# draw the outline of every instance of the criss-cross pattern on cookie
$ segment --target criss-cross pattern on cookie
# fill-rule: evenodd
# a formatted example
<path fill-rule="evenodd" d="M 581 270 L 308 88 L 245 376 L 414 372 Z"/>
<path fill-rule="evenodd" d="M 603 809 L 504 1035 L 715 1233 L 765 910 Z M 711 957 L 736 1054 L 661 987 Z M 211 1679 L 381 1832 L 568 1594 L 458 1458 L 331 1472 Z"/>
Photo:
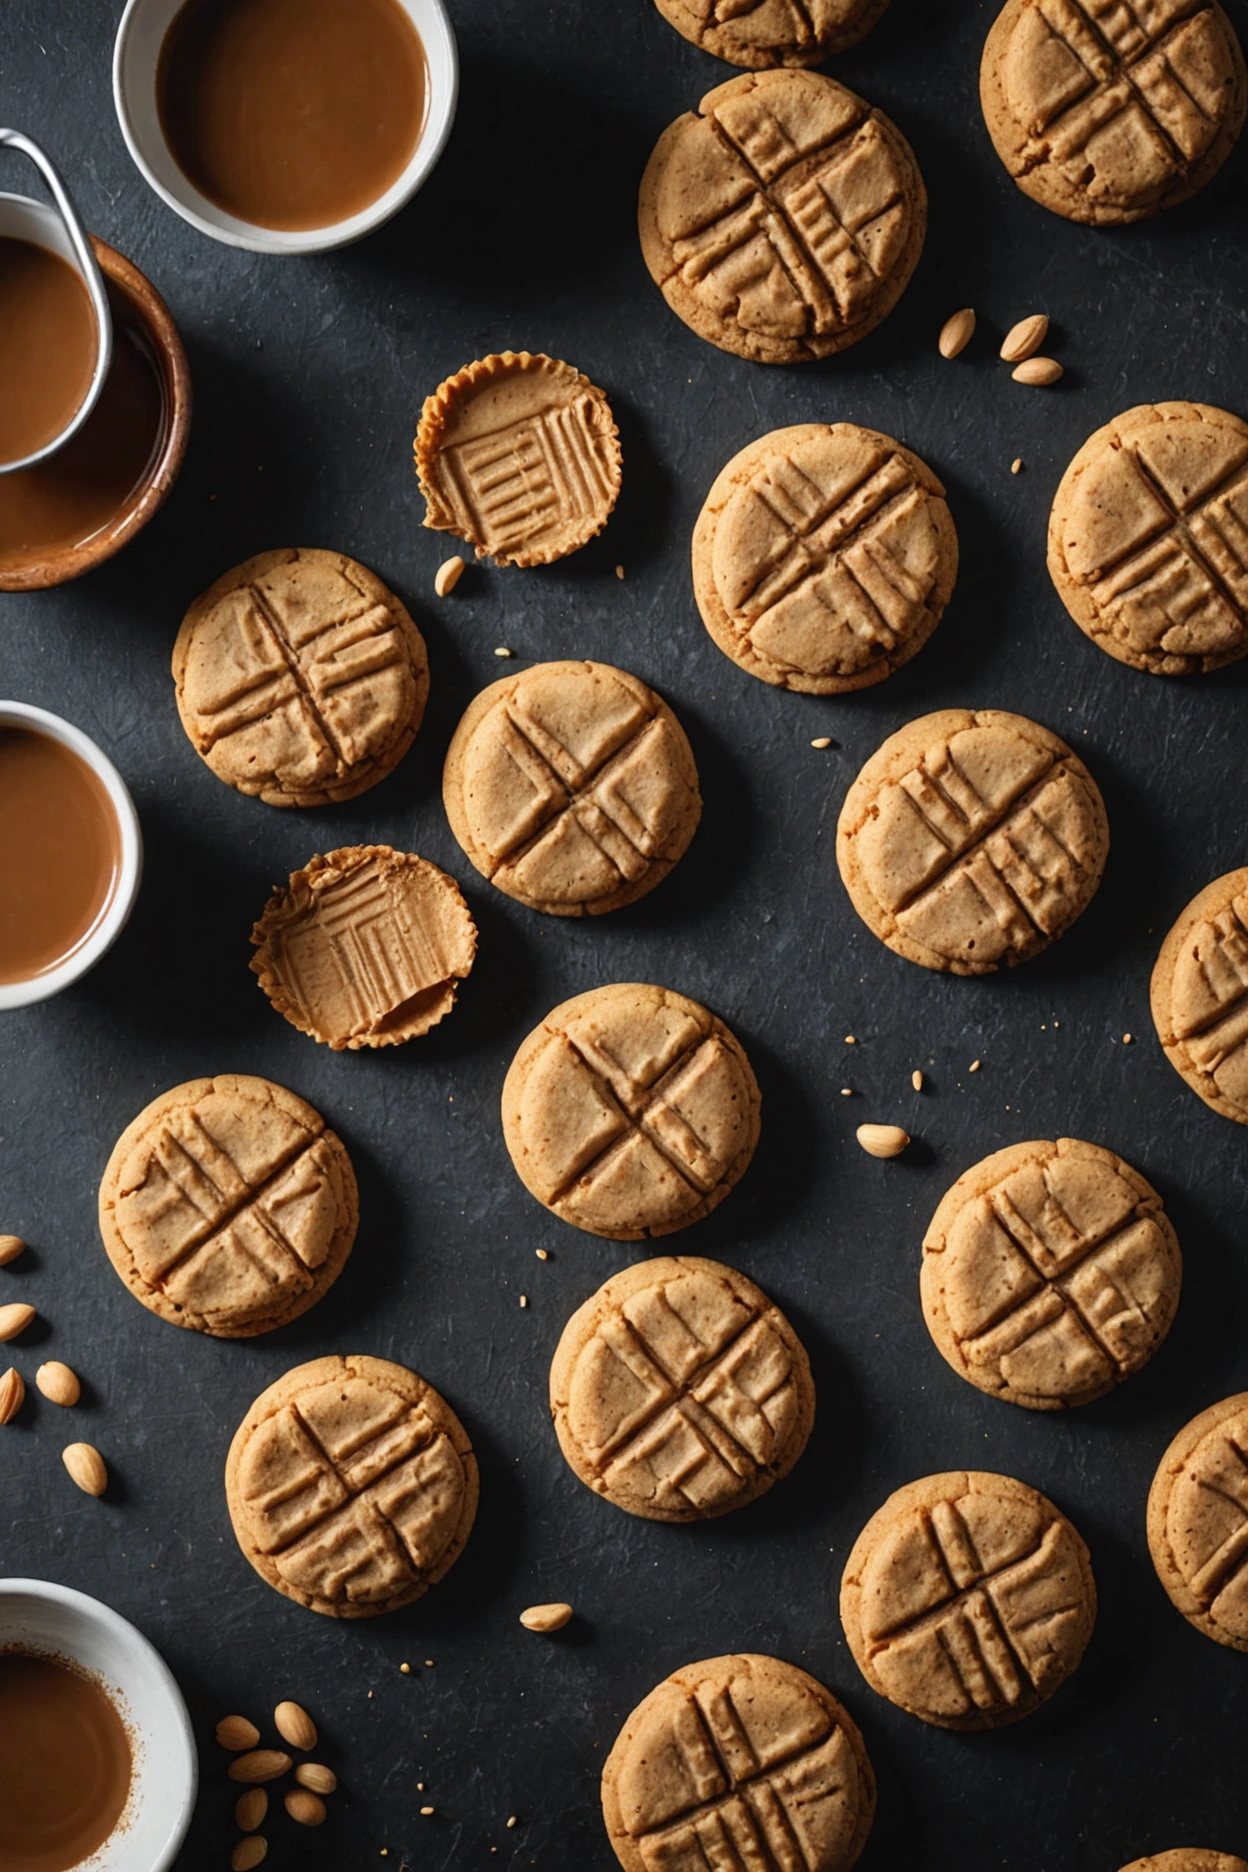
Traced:
<path fill-rule="evenodd" d="M 1082 1653 L 1086 1615 L 1084 1578 L 1072 1532 L 1037 1495 L 994 1494 L 989 1480 L 955 1500 L 939 1500 L 929 1509 L 915 1508 L 885 1534 L 864 1565 L 861 1581 L 862 1629 L 871 1671 L 887 1697 L 927 1716 L 950 1722 L 1022 1708 L 1061 1680 Z"/>
<path fill-rule="evenodd" d="M 247 1538 L 272 1569 L 299 1595 L 348 1604 L 383 1603 L 400 1595 L 436 1568 L 456 1534 L 466 1491 L 464 1464 L 450 1436 L 427 1407 L 347 1372 L 340 1381 L 318 1385 L 280 1407 L 251 1430 L 239 1459 L 237 1475 Z"/>
<path fill-rule="evenodd" d="M 442 443 L 439 448 L 440 490 L 451 508 L 454 531 L 476 542 L 487 556 L 540 546 L 550 535 L 566 530 L 573 520 L 591 521 L 612 503 L 616 486 L 613 456 L 604 443 L 599 401 L 584 393 L 570 401 L 555 400 L 513 422 L 460 443 Z"/>
<path fill-rule="evenodd" d="M 1231 1635 L 1240 1646 L 1248 1649 L 1248 1405 L 1210 1430 L 1187 1457 L 1172 1489 L 1166 1517 L 1167 1539 L 1182 1578 L 1206 1616 Z"/>
<path fill-rule="evenodd" d="M 1218 136 L 1227 111 L 1233 67 L 1223 25 L 1204 0 L 1031 0 L 1020 9 L 1003 61 L 1004 90 L 1021 137 L 1015 158 L 1023 175 L 1043 165 L 1056 167 L 1095 203 L 1133 205 L 1163 192 L 1198 166 Z"/>
<path fill-rule="evenodd" d="M 1171 1036 L 1162 1036 L 1184 1056 L 1195 1070 L 1213 1081 L 1219 1093 L 1236 1107 L 1248 1112 L 1248 894 L 1240 894 L 1188 932 L 1176 958 L 1170 993 Z"/>
<path fill-rule="evenodd" d="M 940 1243 L 929 1244 L 950 1329 L 969 1371 L 989 1387 L 1051 1398 L 1074 1398 L 1104 1389 L 1136 1368 L 1152 1347 L 1167 1315 L 1171 1287 L 1168 1245 L 1152 1213 L 1160 1204 L 1142 1197 L 1115 1168 L 1076 1147 L 1019 1166 L 959 1210 Z"/>

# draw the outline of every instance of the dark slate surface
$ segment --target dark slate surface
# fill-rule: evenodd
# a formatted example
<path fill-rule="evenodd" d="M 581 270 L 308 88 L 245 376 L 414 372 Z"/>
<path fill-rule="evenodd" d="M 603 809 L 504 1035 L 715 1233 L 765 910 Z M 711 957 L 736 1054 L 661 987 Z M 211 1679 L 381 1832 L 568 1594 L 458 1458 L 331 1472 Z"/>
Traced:
<path fill-rule="evenodd" d="M 1146 982 L 1163 930 L 1200 885 L 1246 859 L 1243 754 L 1248 663 L 1211 679 L 1167 684 L 1111 663 L 1067 621 L 1043 570 L 1044 522 L 1061 467 L 1092 428 L 1138 400 L 1192 396 L 1248 411 L 1245 154 L 1190 206 L 1121 234 L 1067 226 L 1017 195 L 996 162 L 977 113 L 975 72 L 991 9 L 957 0 L 902 0 L 836 72 L 892 113 L 913 143 L 932 195 L 931 233 L 915 281 L 887 325 L 839 361 L 770 371 L 712 351 L 674 320 L 643 270 L 634 229 L 635 186 L 658 131 L 729 71 L 683 42 L 645 0 L 454 0 L 464 91 L 452 143 L 425 193 L 386 231 L 345 255 L 285 262 L 236 254 L 194 234 L 145 190 L 114 125 L 108 66 L 119 0 L 9 0 L 0 14 L 0 115 L 43 138 L 73 179 L 90 225 L 140 264 L 167 296 L 188 345 L 198 400 L 189 458 L 167 510 L 117 562 L 67 590 L 0 599 L 0 692 L 58 709 L 101 740 L 134 788 L 149 852 L 141 906 L 116 952 L 73 993 L 0 1023 L 0 1224 L 34 1245 L 3 1283 L 45 1319 L 13 1353 L 22 1370 L 53 1354 L 83 1370 L 89 1394 L 72 1427 L 105 1450 L 116 1481 L 103 1504 L 75 1494 L 58 1463 L 67 1423 L 39 1400 L 0 1438 L 1 1566 L 94 1591 L 140 1624 L 171 1661 L 194 1711 L 206 1772 L 184 1868 L 224 1865 L 233 1803 L 212 1723 L 295 1695 L 313 1711 L 344 1787 L 320 1836 L 273 1823 L 272 1866 L 522 1867 L 607 1872 L 596 1775 L 624 1714 L 675 1665 L 738 1647 L 794 1658 L 836 1688 L 864 1728 L 881 1795 L 863 1870 L 1109 1872 L 1144 1851 L 1194 1841 L 1248 1854 L 1248 1661 L 1194 1633 L 1163 1598 L 1144 1544 L 1146 1486 L 1171 1434 L 1205 1404 L 1248 1385 L 1243 1132 L 1205 1109 L 1168 1067 L 1151 1033 Z M 547 1362 L 570 1310 L 637 1251 L 574 1232 L 534 1205 L 509 1168 L 496 1111 L 503 1071 L 521 1037 L 559 998 L 609 979 L 658 980 L 708 1001 L 746 1041 L 764 1091 L 763 1143 L 739 1191 L 677 1245 L 745 1268 L 786 1308 L 812 1352 L 819 1423 L 796 1473 L 763 1503 L 706 1528 L 648 1526 L 593 1498 L 563 1466 L 545 1411 Z M 704 634 L 691 599 L 686 550 L 701 496 L 727 456 L 770 426 L 849 417 L 904 438 L 946 479 L 964 556 L 957 596 L 931 645 L 885 686 L 838 702 L 789 697 L 735 670 Z M 910 717 L 950 703 L 1010 707 L 1067 735 L 1104 788 L 1114 845 L 1097 901 L 1058 949 L 1005 979 L 947 981 L 896 960 L 857 923 L 835 873 L 833 824 L 848 781 L 883 737 Z M 954 1378 L 928 1340 L 917 1301 L 919 1239 L 940 1193 L 967 1164 L 1010 1141 L 1066 1131 L 1119 1149 L 1163 1191 L 1187 1254 L 1186 1292 L 1169 1344 L 1119 1395 L 1063 1420 L 994 1404 Z M 311 1099 L 348 1141 L 363 1184 L 362 1232 L 334 1296 L 286 1331 L 235 1345 L 178 1332 L 139 1309 L 112 1274 L 95 1231 L 95 1186 L 114 1137 L 150 1096 L 188 1076 L 225 1068 L 266 1073 Z M 691 734 L 707 800 L 701 831 L 673 879 L 634 909 L 588 925 L 538 918 L 483 885 L 449 836 L 437 785 L 446 742 L 468 697 L 499 673 L 495 644 L 532 659 L 581 654 L 618 662 L 660 687 Z M 851 1664 L 835 1613 L 840 1567 L 858 1528 L 894 1486 L 958 1464 L 1005 1469 L 1053 1494 L 1090 1541 L 1103 1609 L 1084 1668 L 1048 1710 L 995 1737 L 938 1734 L 876 1699 Z M 378 569 L 410 603 L 431 648 L 433 700 L 416 748 L 384 786 L 335 811 L 283 814 L 232 795 L 194 756 L 176 720 L 168 653 L 188 600 L 241 557 L 289 542 L 342 547 Z M 483 1507 L 466 1555 L 445 1583 L 409 1613 L 357 1625 L 314 1618 L 269 1591 L 235 1549 L 220 1484 L 225 1446 L 251 1398 L 290 1365 L 335 1349 L 408 1361 L 452 1400 L 480 1449 Z M 547 572 L 471 571 L 451 602 L 431 595 L 443 542 L 423 531 L 408 447 L 422 396 L 458 365 L 508 343 L 567 356 L 608 389 L 624 435 L 625 491 L 605 536 Z M 248 972 L 248 930 L 272 883 L 316 851 L 363 838 L 418 849 L 460 878 L 481 928 L 480 960 L 454 1015 L 428 1039 L 382 1055 L 330 1055 L 272 1013 Z M 1022 391 L 994 357 L 1003 329 L 1041 307 L 1068 372 L 1058 391 Z M 900 1120 L 918 1141 L 897 1164 L 866 1159 L 852 1131 L 865 1118 Z M 981 340 L 956 366 L 936 356 L 939 323 L 965 302 L 979 307 Z M 549 1642 L 521 1631 L 519 1609 L 558 1596 L 578 1606 L 577 1623 Z"/>

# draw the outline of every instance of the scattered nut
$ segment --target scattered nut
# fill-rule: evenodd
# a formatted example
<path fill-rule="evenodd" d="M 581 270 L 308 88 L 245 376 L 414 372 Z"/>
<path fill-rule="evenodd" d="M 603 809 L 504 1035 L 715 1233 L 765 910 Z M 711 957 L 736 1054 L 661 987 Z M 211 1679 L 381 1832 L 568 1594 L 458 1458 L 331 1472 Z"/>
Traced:
<path fill-rule="evenodd" d="M 410 1674 L 411 1670 L 411 1665 L 407 1662 L 402 1662 L 399 1666 L 400 1674 Z"/>
<path fill-rule="evenodd" d="M 0 1425 L 8 1424 L 20 1410 L 25 1399 L 26 1390 L 24 1381 L 15 1368 L 10 1367 L 0 1378 Z"/>
<path fill-rule="evenodd" d="M 271 1749 L 258 1748 L 237 1756 L 227 1769 L 229 1779 L 248 1784 L 258 1784 L 275 1780 L 290 1769 L 292 1765 L 291 1757 L 284 1752 Z"/>
<path fill-rule="evenodd" d="M 842 1087 L 840 1093 L 840 1095 L 844 1097 L 852 1097 L 853 1093 L 852 1088 L 846 1087 Z"/>
<path fill-rule="evenodd" d="M 228 1715 L 219 1721 L 216 1727 L 215 1736 L 219 1745 L 230 1751 L 237 1752 L 255 1748 L 260 1741 L 259 1729 L 245 1717 L 238 1715 Z"/>
<path fill-rule="evenodd" d="M 282 1739 L 292 1746 L 304 1752 L 315 1748 L 318 1738 L 316 1726 L 303 1708 L 290 1700 L 279 1703 L 274 1712 L 274 1725 Z"/>
<path fill-rule="evenodd" d="M 1122 1036 L 1122 1043 L 1129 1046 L 1132 1042 L 1133 1036 L 1128 1032 Z M 0 1421 L 4 1421 L 4 1419 L 0 1417 Z"/>
<path fill-rule="evenodd" d="M 430 1805 L 425 1805 L 420 1808 L 420 1815 L 427 1817 L 433 1815 L 435 1811 L 434 1807 Z"/>
<path fill-rule="evenodd" d="M 294 1778 L 298 1784 L 321 1796 L 332 1794 L 336 1790 L 338 1783 L 336 1774 L 327 1766 L 317 1763 L 301 1763 L 295 1768 Z"/>
<path fill-rule="evenodd" d="M 615 574 L 618 579 L 623 580 L 625 575 L 623 566 L 618 564 L 615 568 Z"/>
<path fill-rule="evenodd" d="M 1029 359 L 1038 352 L 1048 333 L 1049 321 L 1047 315 L 1036 314 L 1029 316 L 1018 322 L 1011 328 L 1001 346 L 999 354 L 1002 360 L 1012 364 L 1017 364 Z"/>
<path fill-rule="evenodd" d="M 434 587 L 437 596 L 445 597 L 453 591 L 465 569 L 465 562 L 461 556 L 454 555 L 439 566 L 435 574 Z"/>
<path fill-rule="evenodd" d="M 520 1622 L 526 1629 L 542 1633 L 554 1632 L 566 1626 L 573 1616 L 573 1607 L 564 1601 L 531 1606 L 520 1614 Z"/>
<path fill-rule="evenodd" d="M 911 1079 L 912 1088 L 917 1092 L 922 1090 L 924 1082 L 924 1076 L 921 1070 L 916 1069 L 912 1072 Z"/>
<path fill-rule="evenodd" d="M 240 1795 L 235 1807 L 235 1821 L 241 1832 L 254 1832 L 264 1821 L 268 1807 L 268 1795 L 262 1787 L 254 1787 Z"/>
<path fill-rule="evenodd" d="M 942 327 L 938 339 L 939 353 L 946 359 L 953 359 L 964 350 L 974 333 L 976 326 L 976 314 L 972 308 L 964 308 L 950 317 Z"/>
<path fill-rule="evenodd" d="M 82 1441 L 66 1447 L 62 1453 L 62 1460 L 71 1478 L 78 1488 L 94 1497 L 102 1496 L 108 1485 L 108 1471 L 103 1458 L 95 1447 Z"/>
<path fill-rule="evenodd" d="M 1012 373 L 1013 380 L 1021 384 L 1034 387 L 1041 387 L 1054 384 L 1064 375 L 1063 367 L 1056 359 L 1036 356 L 1027 359 L 1016 366 Z"/>
<path fill-rule="evenodd" d="M 812 748 L 822 750 L 831 746 L 831 737 L 827 736 L 819 736 L 811 740 L 810 744 Z"/>
<path fill-rule="evenodd" d="M 876 1158 L 886 1159 L 895 1157 L 905 1150 L 911 1141 L 909 1136 L 900 1126 L 865 1123 L 857 1128 L 856 1134 L 857 1140 L 864 1151 Z"/>
<path fill-rule="evenodd" d="M 856 1036 L 849 1034 L 844 1037 L 844 1043 L 847 1045 L 856 1045 L 857 1043 Z"/>
<path fill-rule="evenodd" d="M 549 1252 L 543 1248 L 539 1248 L 535 1250 L 536 1258 L 545 1261 L 549 1259 Z"/>
<path fill-rule="evenodd" d="M 323 1823 L 326 1817 L 326 1808 L 324 1802 L 314 1793 L 302 1788 L 296 1788 L 286 1794 L 284 1804 L 287 1812 L 298 1824 L 306 1826 L 317 1826 Z"/>
<path fill-rule="evenodd" d="M 267 1840 L 262 1836 L 255 1834 L 238 1842 L 231 1853 L 231 1872 L 250 1872 L 261 1864 L 267 1854 Z"/>
<path fill-rule="evenodd" d="M 1011 473 L 1016 476 L 1023 471 L 1024 465 L 1022 458 L 1015 458 L 1011 465 Z"/>
<path fill-rule="evenodd" d="M 513 1815 L 508 1818 L 506 1825 L 507 1829 L 514 1829 L 518 1823 L 518 1816 Z"/>
<path fill-rule="evenodd" d="M 37 1370 L 35 1380 L 37 1388 L 46 1399 L 60 1406 L 71 1407 L 78 1402 L 81 1394 L 81 1384 L 76 1374 L 64 1363 L 54 1360 L 43 1363 Z"/>
<path fill-rule="evenodd" d="M 494 653 L 496 657 L 503 658 L 510 658 L 514 656 L 514 651 L 507 647 L 500 646 L 495 649 Z"/>
<path fill-rule="evenodd" d="M 975 1059 L 970 1065 L 968 1069 L 970 1073 L 978 1072 L 981 1068 L 981 1062 L 979 1059 Z"/>
<path fill-rule="evenodd" d="M 15 1235 L 0 1235 L 0 1266 L 6 1265 L 14 1260 L 24 1251 L 25 1243 L 22 1238 Z"/>
<path fill-rule="evenodd" d="M 0 1342 L 10 1341 L 26 1330 L 36 1317 L 36 1309 L 29 1304 L 17 1302 L 0 1306 Z"/>

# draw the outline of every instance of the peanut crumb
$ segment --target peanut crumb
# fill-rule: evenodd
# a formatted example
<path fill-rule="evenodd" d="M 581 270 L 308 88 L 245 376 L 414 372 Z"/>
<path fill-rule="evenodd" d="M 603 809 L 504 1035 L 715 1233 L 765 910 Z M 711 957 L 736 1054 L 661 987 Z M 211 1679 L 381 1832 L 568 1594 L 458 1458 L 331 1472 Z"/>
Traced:
<path fill-rule="evenodd" d="M 853 1096 L 852 1089 L 844 1086 L 841 1090 L 841 1096 L 848 1097 Z"/>
<path fill-rule="evenodd" d="M 443 562 L 436 571 L 434 581 L 435 594 L 441 597 L 449 595 L 455 588 L 465 568 L 465 562 L 461 556 L 455 555 Z"/>
<path fill-rule="evenodd" d="M 845 1044 L 850 1045 L 856 1045 L 856 1036 L 851 1034 L 845 1036 Z"/>
<path fill-rule="evenodd" d="M 623 580 L 625 575 L 623 566 L 618 564 L 615 568 L 615 574 L 618 579 Z"/>
<path fill-rule="evenodd" d="M 1128 1032 L 1123 1034 L 1123 1044 L 1128 1045 L 1132 1043 L 1133 1036 Z"/>
<path fill-rule="evenodd" d="M 517 1824 L 517 1816 L 514 1815 L 509 1817 L 506 1823 L 507 1828 L 510 1829 L 514 1828 Z"/>
<path fill-rule="evenodd" d="M 538 1259 L 545 1261 L 549 1259 L 549 1252 L 542 1248 L 538 1248 L 535 1252 Z"/>
<path fill-rule="evenodd" d="M 972 1073 L 977 1072 L 981 1069 L 981 1061 L 978 1058 L 969 1065 L 968 1071 Z"/>
<path fill-rule="evenodd" d="M 399 1664 L 399 1669 L 402 1674 L 410 1674 L 411 1670 L 410 1662 L 403 1662 Z"/>
<path fill-rule="evenodd" d="M 528 1304 L 528 1296 L 522 1293 L 519 1297 L 519 1304 L 521 1308 L 527 1308 Z"/>
<path fill-rule="evenodd" d="M 1024 464 L 1022 458 L 1015 458 L 1011 465 L 1011 473 L 1016 476 L 1024 470 Z"/>
<path fill-rule="evenodd" d="M 416 1785 L 417 1791 L 424 1792 L 426 1788 L 426 1784 L 422 1781 L 418 1781 Z"/>
<path fill-rule="evenodd" d="M 431 1805 L 423 1805 L 420 1809 L 420 1814 L 427 1817 L 435 1814 L 435 1808 Z"/>
<path fill-rule="evenodd" d="M 511 658 L 516 653 L 509 647 L 500 646 L 495 648 L 494 655 L 499 658 Z"/>
<path fill-rule="evenodd" d="M 912 1087 L 917 1092 L 922 1090 L 924 1080 L 924 1076 L 921 1070 L 916 1069 L 912 1072 L 911 1079 Z"/>
<path fill-rule="evenodd" d="M 424 1661 L 426 1668 L 434 1668 L 434 1660 L 426 1659 Z"/>
<path fill-rule="evenodd" d="M 812 748 L 822 750 L 831 746 L 831 737 L 827 736 L 821 736 L 812 739 L 810 743 Z"/>

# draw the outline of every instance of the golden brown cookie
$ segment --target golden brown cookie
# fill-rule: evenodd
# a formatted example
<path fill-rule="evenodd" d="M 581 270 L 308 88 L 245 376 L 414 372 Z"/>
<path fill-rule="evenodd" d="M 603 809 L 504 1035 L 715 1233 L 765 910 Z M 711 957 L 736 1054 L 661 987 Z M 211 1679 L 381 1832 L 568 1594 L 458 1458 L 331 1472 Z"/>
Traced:
<path fill-rule="evenodd" d="M 99 1224 L 109 1259 L 130 1290 L 149 1310 L 171 1323 L 223 1338 L 252 1337 L 287 1323 L 315 1304 L 336 1280 L 351 1252 L 358 1221 L 358 1189 L 347 1151 L 315 1110 L 298 1096 L 260 1077 L 226 1074 L 180 1084 L 151 1102 L 125 1129 L 108 1160 L 99 1191 Z"/>
<path fill-rule="evenodd" d="M 1081 1661 L 1095 1621 L 1096 1593 L 1086 1546 L 1069 1521 L 1043 1495 L 1013 1478 L 982 1472 L 956 1472 L 930 1476 L 896 1491 L 868 1522 L 851 1551 L 842 1582 L 840 1608 L 847 1641 L 867 1681 L 877 1693 L 934 1726 L 963 1730 L 994 1728 L 1019 1720 L 1050 1698 Z"/>
<path fill-rule="evenodd" d="M 1048 568 L 1066 609 L 1088 636 L 1112 656 L 1136 669 L 1165 676 L 1215 670 L 1248 654 L 1248 422 L 1203 403 L 1168 402 L 1134 407 L 1097 431 L 1076 454 L 1059 485 L 1051 513 L 1048 541 Z"/>
<path fill-rule="evenodd" d="M 415 443 L 415 464 L 426 503 L 425 527 L 451 532 L 500 565 L 532 566 L 550 563 L 583 546 L 603 528 L 619 495 L 622 459 L 616 424 L 604 393 L 572 366 L 542 354 L 509 351 L 472 363 L 441 384 L 424 402 Z"/>
<path fill-rule="evenodd" d="M 475 1518 L 478 1495 L 477 1464 L 464 1428 L 438 1393 L 419 1376 L 394 1362 L 363 1356 L 317 1358 L 290 1371 L 257 1397 L 232 1440 L 225 1468 L 226 1498 L 236 1538 L 244 1554 L 270 1586 L 309 1609 L 338 1618 L 364 1618 L 399 1609 L 419 1598 L 443 1577 L 461 1553 Z"/>
<path fill-rule="evenodd" d="M 1238 1857 L 1208 1849 L 1179 1848 L 1146 1856 L 1121 1869 L 1121 1872 L 1248 1872 L 1248 1862 Z"/>
<path fill-rule="evenodd" d="M 1198 1630 L 1229 1648 L 1248 1652 L 1248 1395 L 1248 1391 L 1221 1401 L 1202 1412 L 1178 1433 L 1163 1456 L 1148 1497 L 1147 1537 L 1155 1568 L 1171 1601 Z"/>
<path fill-rule="evenodd" d="M 503 1132 L 514 1166 L 530 1192 L 564 1221 L 601 1236 L 629 1240 L 674 1233 L 710 1213 L 737 1182 L 752 1158 L 760 1130 L 760 1094 L 745 1052 L 731 1032 L 709 1010 L 671 990 L 640 984 L 611 984 L 583 993 L 557 1006 L 523 1043 L 508 1070 L 502 1096 Z"/>
<path fill-rule="evenodd" d="M 865 337 L 891 310 L 907 284 L 923 247 L 927 207 L 923 182 L 908 143 L 885 115 L 831 79 L 809 72 L 781 70 L 737 77 L 713 90 L 665 131 L 654 149 L 640 186 L 639 229 L 644 260 L 672 310 L 703 339 L 737 355 L 763 363 L 791 363 L 830 355 Z"/>
<path fill-rule="evenodd" d="M 340 553 L 306 548 L 266 552 L 227 572 L 189 608 L 175 643 L 172 664 L 179 714 L 190 741 L 217 776 L 239 791 L 277 806 L 317 806 L 358 796 L 387 776 L 410 747 L 423 717 L 430 682 L 424 641 L 403 605 L 370 570 Z"/>
<path fill-rule="evenodd" d="M 660 1257 L 635 1265 L 612 1277 L 571 1317 L 558 1343 L 550 1374 L 550 1401 L 556 1432 L 567 1463 L 584 1483 L 619 1508 L 647 1519 L 685 1523 L 724 1514 L 761 1496 L 792 1468 L 806 1445 L 814 1419 L 814 1388 L 805 1351 L 785 1316 L 748 1278 L 716 1261 L 687 1257 Z"/>
<path fill-rule="evenodd" d="M 1052 211 L 1074 221 L 1103 225 L 1133 222 L 1186 200 L 1212 178 L 1227 157 L 1243 125 L 1248 89 L 1243 57 L 1232 25 L 1216 0 L 1155 0 L 1131 6 L 1108 0 L 1007 0 L 984 45 L 979 88 L 985 120 L 998 155 L 1022 191 Z"/>
<path fill-rule="evenodd" d="M 468 976 L 475 956 L 477 929 L 455 881 L 424 858 L 380 845 L 347 847 L 313 859 L 273 893 L 251 935 L 258 952 L 249 964 L 273 1005 L 300 1031 L 336 1050 L 397 1045 L 428 1032 L 454 1008 L 458 982 Z"/>
<path fill-rule="evenodd" d="M 961 1377 L 991 1395 L 1039 1411 L 1074 1406 L 1102 1396 L 1147 1362 L 1167 1334 L 1177 1308 L 1182 1275 L 1180 1248 L 1159 1196 L 1139 1173 L 1108 1149 L 1070 1139 L 1020 1143 L 996 1152 L 963 1174 L 941 1200 L 924 1239 L 920 1294 L 926 1323 L 942 1355 Z"/>
<path fill-rule="evenodd" d="M 918 457 L 888 437 L 851 423 L 806 423 L 770 432 L 734 456 L 713 483 L 694 530 L 692 554 L 694 592 L 704 624 L 720 649 L 750 673 L 774 685 L 815 695 L 858 690 L 881 681 L 917 653 L 935 628 L 954 588 L 958 562 L 957 537 L 940 482 Z"/>
<path fill-rule="evenodd" d="M 890 737 L 866 763 L 848 792 L 838 823 L 837 858 L 843 882 L 860 917 L 890 950 L 925 967 L 967 976 L 1023 962 L 1057 939 L 1087 906 L 1100 881 L 1108 849 L 1108 828 L 1100 793 L 1085 766 L 1057 736 L 1026 718 L 1002 711 L 946 709 L 913 721 Z"/>
<path fill-rule="evenodd" d="M 876 1810 L 875 1778 L 859 1730 L 835 1697 L 806 1672 L 773 1657 L 745 1654 L 687 1664 L 658 1685 L 628 1717 L 603 1767 L 603 1816 L 612 1845 L 626 1872 L 715 1865 L 825 1872 L 848 1872 L 863 1850 Z"/>
<path fill-rule="evenodd" d="M 603 663 L 563 661 L 542 664 L 488 686 L 470 705 L 452 739 L 444 770 L 443 797 L 452 831 L 475 868 L 503 891 L 534 909 L 565 916 L 602 914 L 634 902 L 660 883 L 687 848 L 699 821 L 701 804 L 696 767 L 683 729 L 664 701 L 636 677 Z"/>
<path fill-rule="evenodd" d="M 655 0 L 660 12 L 686 39 L 714 55 L 743 68 L 766 69 L 778 66 L 801 67 L 820 63 L 825 57 L 850 49 L 880 20 L 889 0 Z"/>
<path fill-rule="evenodd" d="M 1165 939 L 1152 974 L 1150 996 L 1153 1019 L 1166 1056 L 1188 1085 L 1216 1112 L 1239 1123 L 1248 1125 L 1248 867 L 1214 880 L 1188 904 Z"/>

